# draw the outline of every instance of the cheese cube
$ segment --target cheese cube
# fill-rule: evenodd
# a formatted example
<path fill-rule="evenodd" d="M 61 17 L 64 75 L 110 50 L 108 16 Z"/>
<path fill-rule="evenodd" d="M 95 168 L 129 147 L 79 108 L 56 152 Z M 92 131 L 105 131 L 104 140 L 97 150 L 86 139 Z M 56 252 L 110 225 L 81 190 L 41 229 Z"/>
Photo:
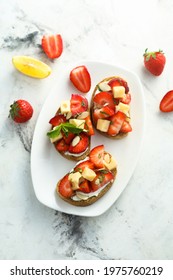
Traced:
<path fill-rule="evenodd" d="M 117 165 L 116 161 L 113 157 L 112 155 L 111 157 L 111 155 L 107 153 L 104 157 L 104 158 L 103 162 L 106 167 L 110 170 L 111 170 L 117 167 Z"/>
<path fill-rule="evenodd" d="M 93 181 L 96 176 L 96 173 L 91 169 L 87 167 L 85 167 L 82 173 L 83 178 L 84 178 L 90 181 Z"/>
<path fill-rule="evenodd" d="M 120 111 L 123 112 L 126 116 L 130 116 L 129 115 L 130 106 L 127 104 L 125 104 L 121 102 L 119 102 L 119 103 L 116 107 L 116 111 Z"/>
<path fill-rule="evenodd" d="M 125 94 L 125 87 L 121 86 L 114 86 L 112 89 L 114 98 L 123 98 Z"/>
<path fill-rule="evenodd" d="M 65 114 L 70 112 L 71 111 L 70 106 L 70 100 L 65 100 L 67 101 L 63 101 L 61 104 L 60 109 L 62 114 Z"/>
<path fill-rule="evenodd" d="M 57 137 L 51 138 L 50 139 L 51 143 L 53 143 L 63 138 L 63 136 L 61 132 L 60 133 Z"/>
<path fill-rule="evenodd" d="M 72 184 L 72 189 L 75 190 L 79 189 L 79 181 L 82 176 L 80 172 L 76 172 L 74 173 L 70 173 L 68 177 L 69 180 Z"/>
<path fill-rule="evenodd" d="M 74 119 L 70 119 L 69 122 L 69 123 L 74 125 L 75 126 L 79 128 L 84 129 L 85 121 L 85 120 Z"/>
<path fill-rule="evenodd" d="M 97 129 L 103 132 L 107 132 L 110 124 L 110 121 L 108 120 L 98 119 L 97 122 Z"/>

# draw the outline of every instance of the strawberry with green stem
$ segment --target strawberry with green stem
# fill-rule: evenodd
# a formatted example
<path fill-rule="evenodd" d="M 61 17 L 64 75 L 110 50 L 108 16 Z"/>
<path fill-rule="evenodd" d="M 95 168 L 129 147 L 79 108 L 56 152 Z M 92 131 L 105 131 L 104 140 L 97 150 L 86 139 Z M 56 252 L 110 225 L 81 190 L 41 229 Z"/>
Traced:
<path fill-rule="evenodd" d="M 15 101 L 11 106 L 10 104 L 10 108 L 9 117 L 10 117 L 17 123 L 23 123 L 28 121 L 32 117 L 33 113 L 33 109 L 31 105 L 28 101 L 20 99 L 20 100 Z"/>
<path fill-rule="evenodd" d="M 148 49 L 146 49 L 144 55 L 143 53 L 144 59 L 144 64 L 147 70 L 152 74 L 156 76 L 159 76 L 163 71 L 165 66 L 166 60 L 166 58 L 162 50 L 160 50 L 156 52 L 148 52 Z"/>

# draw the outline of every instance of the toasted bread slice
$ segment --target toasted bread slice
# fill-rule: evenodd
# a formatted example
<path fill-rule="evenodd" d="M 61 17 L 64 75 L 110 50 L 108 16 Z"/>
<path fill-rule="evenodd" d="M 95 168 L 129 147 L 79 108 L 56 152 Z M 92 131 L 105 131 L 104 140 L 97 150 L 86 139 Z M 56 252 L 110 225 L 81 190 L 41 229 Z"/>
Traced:
<path fill-rule="evenodd" d="M 75 206 L 88 206 L 98 201 L 101 197 L 105 195 L 112 186 L 116 177 L 117 171 L 117 166 L 115 161 L 112 156 L 108 153 L 104 151 L 103 158 L 104 163 L 105 162 L 104 158 L 108 157 L 112 163 L 109 170 L 107 163 L 105 166 L 103 162 L 103 166 L 104 167 L 98 169 L 98 166 L 94 164 L 90 155 L 94 151 L 98 154 L 97 148 L 105 146 L 101 145 L 92 149 L 91 152 L 87 158 L 76 165 L 71 172 L 67 174 L 58 182 L 56 187 L 56 191 L 60 198 L 67 202 L 67 203 L 71 204 Z M 81 190 L 81 185 L 80 181 L 84 181 L 83 180 L 87 181 L 87 185 L 89 189 L 88 191 Z M 74 177 L 78 175 L 79 182 L 74 185 L 74 181 L 71 181 L 70 176 Z M 91 172 L 91 173 L 95 173 L 94 178 L 89 178 L 90 174 L 86 176 L 87 172 Z M 67 190 L 68 188 L 72 189 L 69 196 L 69 189 L 67 193 Z M 92 170 L 89 168 L 90 171 L 87 170 L 88 166 L 91 167 L 92 165 Z M 67 181 L 63 181 L 65 177 Z M 82 167 L 80 167 L 82 163 Z M 68 176 L 68 182 L 67 180 Z M 81 178 L 80 176 L 81 173 Z"/>
<path fill-rule="evenodd" d="M 111 80 L 118 79 L 124 82 L 126 87 L 125 90 L 125 94 L 128 94 L 131 98 L 131 96 L 129 93 L 129 88 L 126 81 L 120 77 L 118 76 L 112 76 L 104 79 L 99 82 L 94 89 L 91 100 L 90 105 L 90 112 L 93 125 L 98 132 L 103 135 L 109 138 L 116 139 L 120 139 L 126 137 L 131 130 L 130 119 L 130 110 L 128 111 L 128 115 L 127 119 L 129 124 L 129 131 L 124 131 L 120 129 L 120 130 L 117 134 L 113 135 L 112 135 L 109 133 L 98 129 L 97 124 L 97 120 L 94 116 L 94 112 L 96 108 L 97 110 L 97 104 L 95 104 L 94 100 L 94 96 L 98 93 L 103 91 L 104 90 L 99 89 L 99 85 L 102 84 L 108 84 Z M 113 98 L 115 102 L 115 106 L 118 105 L 117 102 L 119 102 L 118 99 L 115 99 Z M 108 88 L 105 91 L 110 92 L 108 93 L 112 94 L 112 90 Z M 105 117 L 102 119 L 107 120 L 111 119 L 112 118 L 108 116 L 106 119 Z M 119 100 L 121 100 L 120 98 Z M 104 109 L 104 106 L 103 107 Z"/>
<path fill-rule="evenodd" d="M 90 131 L 85 128 L 87 121 L 88 117 L 90 120 L 90 111 L 88 106 L 88 102 L 86 98 L 80 96 L 80 98 L 85 101 L 86 105 L 85 107 L 85 111 L 79 112 L 75 114 L 71 114 L 71 112 L 67 113 L 62 113 L 62 109 L 60 107 L 57 111 L 55 115 L 50 121 L 52 125 L 51 130 L 48 134 L 56 129 L 61 125 L 66 125 L 65 130 L 65 132 L 62 128 L 60 132 L 58 132 L 60 136 L 53 138 L 55 139 L 50 139 L 54 146 L 57 151 L 64 157 L 69 160 L 80 161 L 78 160 L 83 160 L 88 155 L 90 151 L 91 137 L 94 133 L 94 129 L 93 131 L 91 120 L 90 123 Z M 68 131 L 67 135 L 65 134 L 66 130 L 67 129 L 71 129 L 74 128 L 71 132 L 71 130 Z M 77 95 L 72 95 L 73 99 L 75 97 L 80 95 L 75 94 Z M 76 126 L 76 119 L 80 126 Z M 74 127 L 70 128 L 68 127 L 69 125 Z M 71 138 L 68 137 L 69 134 L 71 134 Z M 79 138 L 74 141 L 73 142 L 74 138 Z M 80 107 L 78 110 L 80 111 Z"/>
<path fill-rule="evenodd" d="M 100 199 L 101 197 L 105 195 L 112 186 L 114 181 L 111 182 L 96 195 L 95 196 L 93 192 L 93 196 L 90 197 L 86 199 L 81 200 L 83 199 L 76 201 L 78 200 L 74 200 L 71 198 L 67 198 L 61 195 L 59 191 L 59 188 L 60 180 L 57 184 L 56 190 L 58 194 L 61 198 L 62 199 L 72 205 L 77 206 L 84 206 L 82 207 L 88 206 L 94 203 Z M 115 177 L 117 173 L 117 169 L 116 168 L 111 171 L 114 176 L 114 179 L 115 181 Z M 87 195 L 86 196 L 87 198 Z"/>

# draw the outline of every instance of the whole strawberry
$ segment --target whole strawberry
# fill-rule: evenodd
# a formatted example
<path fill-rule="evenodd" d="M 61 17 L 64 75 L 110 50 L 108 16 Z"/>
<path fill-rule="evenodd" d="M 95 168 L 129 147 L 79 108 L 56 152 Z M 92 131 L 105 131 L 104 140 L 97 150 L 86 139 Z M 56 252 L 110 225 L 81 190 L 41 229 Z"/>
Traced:
<path fill-rule="evenodd" d="M 166 61 L 165 55 L 164 54 L 162 50 L 160 50 L 156 52 L 148 52 L 148 49 L 146 49 L 144 55 L 143 53 L 144 59 L 144 64 L 147 70 L 152 74 L 156 76 L 159 76 L 163 71 Z"/>
<path fill-rule="evenodd" d="M 32 117 L 33 113 L 33 109 L 29 102 L 28 102 L 25 100 L 17 100 L 11 105 L 10 106 L 10 117 L 17 123 L 23 123 L 27 121 Z"/>

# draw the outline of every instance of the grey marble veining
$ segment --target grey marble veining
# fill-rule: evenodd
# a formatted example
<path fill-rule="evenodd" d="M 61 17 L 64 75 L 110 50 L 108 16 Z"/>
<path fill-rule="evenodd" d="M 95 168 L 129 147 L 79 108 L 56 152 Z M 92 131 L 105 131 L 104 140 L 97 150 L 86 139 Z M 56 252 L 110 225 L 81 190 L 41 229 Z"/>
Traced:
<path fill-rule="evenodd" d="M 163 1 L 147 1 L 87 0 L 70 0 L 64 6 L 64 1 L 60 0 L 41 1 L 1 0 L 1 9 L 0 24 L 1 28 L 0 43 L 0 137 L 0 259 L 173 259 L 173 226 L 172 211 L 173 190 L 172 186 L 173 178 L 172 166 L 173 160 L 172 146 L 173 128 L 173 114 L 160 114 L 159 109 L 159 103 L 163 95 L 173 87 L 172 32 L 173 24 L 172 19 L 173 5 L 171 0 Z M 141 80 L 144 90 L 147 113 L 145 134 L 142 152 L 135 170 L 125 190 L 113 206 L 105 213 L 99 217 L 89 218 L 69 215 L 54 211 L 39 203 L 35 196 L 32 184 L 30 170 L 30 156 L 33 133 L 38 116 L 44 102 L 55 82 L 60 71 L 69 63 L 83 59 L 106 62 L 119 65 L 135 72 Z M 28 55 L 33 56 L 47 63 L 52 69 L 52 74 L 46 80 L 37 80 L 24 76 L 16 71 L 10 61 L 14 55 Z M 153 77 L 143 68 L 143 53 L 147 47 L 152 50 L 163 49 L 165 53 L 167 60 L 163 74 L 159 77 Z M 26 124 L 17 125 L 8 118 L 9 107 L 12 102 L 20 97 L 27 100 L 34 106 L 34 113 L 32 119 Z M 64 50 L 62 56 L 56 61 L 49 60 L 42 51 L 40 43 L 41 37 L 46 33 L 60 33 L 64 41 Z"/>

